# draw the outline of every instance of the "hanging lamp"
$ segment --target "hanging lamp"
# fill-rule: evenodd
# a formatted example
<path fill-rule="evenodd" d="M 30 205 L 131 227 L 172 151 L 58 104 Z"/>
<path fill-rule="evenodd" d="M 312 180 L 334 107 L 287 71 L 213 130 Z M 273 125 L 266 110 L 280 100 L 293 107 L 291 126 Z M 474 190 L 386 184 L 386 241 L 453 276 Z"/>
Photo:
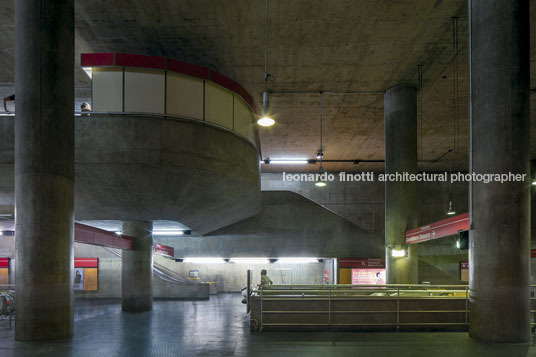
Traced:
<path fill-rule="evenodd" d="M 269 109 L 269 102 L 268 81 L 271 76 L 267 70 L 267 64 L 268 42 L 268 0 L 266 0 L 265 5 L 265 35 L 264 58 L 264 75 L 265 89 L 262 95 L 262 116 L 257 120 L 257 124 L 264 127 L 268 127 L 275 124 L 275 120 L 270 116 Z"/>

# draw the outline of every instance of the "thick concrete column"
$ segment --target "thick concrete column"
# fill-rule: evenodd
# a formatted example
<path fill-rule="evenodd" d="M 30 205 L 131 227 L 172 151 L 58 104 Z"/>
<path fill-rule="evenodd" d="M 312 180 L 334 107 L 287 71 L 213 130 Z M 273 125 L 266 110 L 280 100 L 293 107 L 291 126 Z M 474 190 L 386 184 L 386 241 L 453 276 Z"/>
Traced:
<path fill-rule="evenodd" d="M 484 341 L 505 342 L 525 342 L 529 340 L 530 187 L 529 154 L 530 127 L 529 116 L 529 0 L 470 0 L 469 5 L 470 27 L 470 65 L 472 132 L 472 171 L 476 173 L 504 173 L 527 174 L 525 182 L 489 183 L 473 182 L 472 187 L 470 211 L 472 224 L 470 234 L 469 264 L 470 274 L 469 280 L 470 288 L 469 310 L 470 336 Z"/>
<path fill-rule="evenodd" d="M 124 221 L 122 225 L 122 230 L 123 234 L 134 238 L 132 246 L 133 250 L 123 250 L 122 255 L 122 310 L 130 312 L 142 312 L 152 310 L 153 291 L 152 290 L 152 270 L 153 266 L 152 249 L 153 242 L 152 235 L 152 222 L 142 221 Z"/>
<path fill-rule="evenodd" d="M 23 341 L 41 341 L 67 338 L 73 335 L 73 225 L 74 193 L 74 0 L 59 1 L 51 0 L 16 0 L 15 5 L 15 73 L 16 95 L 15 140 L 16 272 L 16 306 L 15 339 Z"/>
<path fill-rule="evenodd" d="M 418 282 L 418 251 L 416 245 L 405 246 L 405 232 L 409 229 L 416 227 L 417 192 L 417 182 L 405 182 L 385 181 L 385 235 L 387 284 L 410 284 Z M 384 103 L 386 154 L 385 169 L 386 174 L 406 173 L 417 174 L 417 118 L 416 89 L 408 85 L 401 85 L 389 89 L 385 94 Z M 405 249 L 409 252 L 406 257 L 392 257 L 392 249 Z"/>

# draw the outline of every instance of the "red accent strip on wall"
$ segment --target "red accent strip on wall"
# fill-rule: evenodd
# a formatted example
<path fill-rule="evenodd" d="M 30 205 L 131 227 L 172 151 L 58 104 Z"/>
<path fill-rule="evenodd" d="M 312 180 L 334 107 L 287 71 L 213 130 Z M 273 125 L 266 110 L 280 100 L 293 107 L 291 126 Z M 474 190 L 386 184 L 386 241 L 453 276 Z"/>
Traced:
<path fill-rule="evenodd" d="M 0 268 L 9 268 L 9 264 L 10 258 L 0 258 Z"/>
<path fill-rule="evenodd" d="M 114 66 L 114 53 L 82 53 L 81 56 L 81 66 L 84 67 L 107 66 Z"/>
<path fill-rule="evenodd" d="M 96 245 L 112 247 L 122 249 L 132 249 L 132 238 L 124 235 L 120 236 L 116 235 L 112 232 L 107 231 L 97 228 L 85 225 L 79 223 L 75 223 L 74 239 L 76 242 Z"/>
<path fill-rule="evenodd" d="M 215 83 L 220 85 L 234 92 L 239 93 L 241 86 L 236 82 L 214 71 L 210 71 L 210 80 Z"/>
<path fill-rule="evenodd" d="M 177 73 L 183 74 L 203 79 L 210 79 L 210 70 L 207 68 L 193 64 L 188 63 L 168 58 L 167 63 L 167 69 Z"/>
<path fill-rule="evenodd" d="M 98 268 L 98 258 L 75 258 L 74 261 L 74 267 L 77 268 Z"/>
<path fill-rule="evenodd" d="M 115 53 L 115 65 L 117 66 L 138 67 L 142 68 L 159 69 L 165 69 L 165 64 L 166 62 L 165 57 L 153 56 L 131 54 Z"/>
<path fill-rule="evenodd" d="M 406 233 L 406 244 L 411 244 L 440 238 L 455 234 L 460 231 L 465 231 L 469 229 L 469 213 L 465 213 L 429 224 L 424 226 L 409 230 Z"/>
<path fill-rule="evenodd" d="M 349 258 L 345 259 L 339 259 L 338 266 L 339 264 L 339 268 L 385 268 L 385 260 L 381 258 Z"/>

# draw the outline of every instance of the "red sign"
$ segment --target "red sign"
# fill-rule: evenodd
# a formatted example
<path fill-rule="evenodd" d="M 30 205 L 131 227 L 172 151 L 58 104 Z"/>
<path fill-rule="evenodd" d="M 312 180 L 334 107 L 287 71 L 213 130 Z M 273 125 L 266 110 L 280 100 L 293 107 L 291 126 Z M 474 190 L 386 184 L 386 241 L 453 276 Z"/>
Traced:
<path fill-rule="evenodd" d="M 461 269 L 468 269 L 469 267 L 469 263 L 467 262 L 460 262 L 460 265 Z"/>
<path fill-rule="evenodd" d="M 380 258 L 353 258 L 349 259 L 339 259 L 339 268 L 385 268 L 385 260 Z"/>
<path fill-rule="evenodd" d="M 74 261 L 74 267 L 77 268 L 97 268 L 98 266 L 98 258 L 75 258 Z"/>
<path fill-rule="evenodd" d="M 324 281 L 324 283 L 328 283 L 329 281 L 329 271 L 328 269 L 324 269 L 323 277 Z"/>
<path fill-rule="evenodd" d="M 463 214 L 452 217 L 424 226 L 413 229 L 406 232 L 406 244 L 410 244 L 417 243 L 440 238 L 455 234 L 461 231 L 467 231 L 469 228 L 469 216 L 468 212 Z"/>
<path fill-rule="evenodd" d="M 385 269 L 351 269 L 352 284 L 371 285 L 383 285 L 386 283 L 385 274 Z"/>
<path fill-rule="evenodd" d="M 9 268 L 9 262 L 10 258 L 0 258 L 0 268 Z"/>
<path fill-rule="evenodd" d="M 130 237 L 117 235 L 112 232 L 103 230 L 98 228 L 85 225 L 79 223 L 75 223 L 74 239 L 76 242 L 90 244 L 95 245 L 112 247 L 122 249 L 132 249 L 132 241 Z"/>
<path fill-rule="evenodd" d="M 153 245 L 153 251 L 155 254 L 169 257 L 173 258 L 174 256 L 174 249 L 175 248 L 164 245 L 155 243 Z"/>

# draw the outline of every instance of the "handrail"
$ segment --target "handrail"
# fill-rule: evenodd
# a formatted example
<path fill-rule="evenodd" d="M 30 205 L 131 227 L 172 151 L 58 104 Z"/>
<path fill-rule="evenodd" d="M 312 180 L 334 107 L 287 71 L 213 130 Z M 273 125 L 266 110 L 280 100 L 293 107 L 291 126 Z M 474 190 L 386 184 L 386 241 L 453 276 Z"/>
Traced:
<path fill-rule="evenodd" d="M 258 297 L 260 310 L 259 323 L 259 331 L 263 331 L 263 326 L 327 326 L 328 328 L 340 326 L 391 326 L 397 330 L 404 326 L 468 326 L 468 307 L 469 285 L 444 285 L 410 284 L 364 285 L 340 284 L 326 285 L 308 284 L 294 285 L 261 285 L 253 289 L 253 295 Z M 362 301 L 379 299 L 396 303 L 396 309 L 383 307 L 379 310 L 366 310 L 361 309 L 355 310 L 333 310 L 332 301 L 339 301 L 344 300 L 351 299 Z M 421 310 L 409 307 L 402 309 L 401 302 L 410 299 L 436 300 L 440 299 L 465 300 L 464 308 L 432 309 L 425 309 Z M 266 310 L 264 301 L 327 301 L 327 309 L 309 311 L 304 310 L 288 309 Z M 352 323 L 337 323 L 333 316 L 339 314 L 395 314 L 396 319 L 391 323 L 384 322 Z M 401 321 L 400 315 L 413 313 L 444 314 L 464 314 L 462 322 L 445 322 L 441 320 L 424 322 L 405 322 Z M 263 322 L 265 314 L 289 314 L 314 315 L 323 314 L 327 315 L 324 323 L 316 321 L 308 323 L 302 322 L 293 323 L 288 320 L 277 322 Z M 423 296 L 405 296 L 406 292 L 423 294 Z M 393 295 L 372 295 L 378 292 L 389 292 Z M 460 293 L 460 295 L 448 296 L 440 295 L 446 293 Z M 315 292 L 320 294 L 314 296 Z M 440 294 L 435 296 L 430 294 Z"/>
<path fill-rule="evenodd" d="M 303 289 L 308 287 L 330 289 L 336 287 L 350 287 L 354 288 L 369 287 L 394 287 L 392 288 L 401 287 L 419 287 L 424 288 L 433 287 L 438 288 L 442 287 L 449 288 L 464 288 L 469 286 L 467 285 L 454 285 L 452 284 L 448 285 L 416 284 L 388 284 L 378 285 L 372 284 L 368 285 L 362 284 L 357 285 L 355 284 L 331 284 L 327 285 L 317 284 L 293 284 L 291 285 L 263 285 L 263 289 L 267 290 L 281 288 L 279 287 L 294 289 L 294 288 Z"/>

